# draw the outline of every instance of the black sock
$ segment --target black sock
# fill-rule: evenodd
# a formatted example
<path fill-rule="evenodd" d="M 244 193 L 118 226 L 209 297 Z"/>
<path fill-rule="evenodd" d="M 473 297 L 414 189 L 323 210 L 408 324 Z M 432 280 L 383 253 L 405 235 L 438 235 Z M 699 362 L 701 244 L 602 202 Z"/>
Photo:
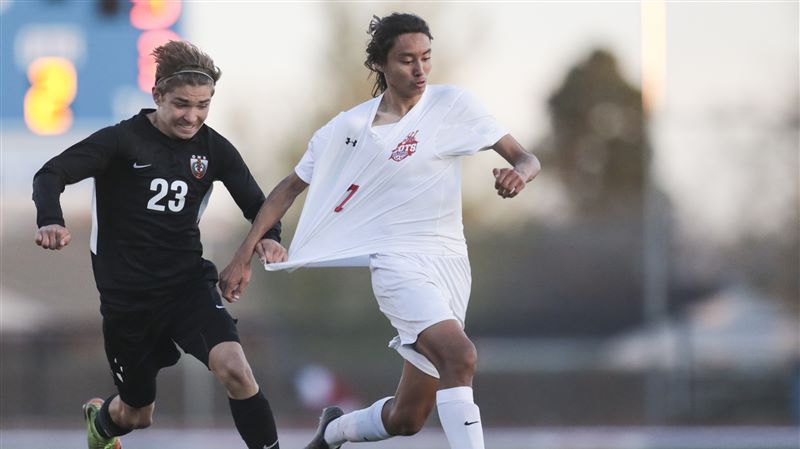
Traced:
<path fill-rule="evenodd" d="M 241 400 L 229 399 L 230 406 L 235 425 L 245 443 L 249 449 L 279 449 L 277 432 L 273 414 L 268 401 L 260 390 L 255 395 L 247 399 Z"/>
<path fill-rule="evenodd" d="M 107 439 L 117 436 L 121 436 L 131 432 L 132 429 L 124 429 L 117 425 L 110 416 L 109 409 L 110 404 L 116 395 L 111 395 L 103 404 L 95 418 L 94 424 L 97 431 L 100 436 Z"/>

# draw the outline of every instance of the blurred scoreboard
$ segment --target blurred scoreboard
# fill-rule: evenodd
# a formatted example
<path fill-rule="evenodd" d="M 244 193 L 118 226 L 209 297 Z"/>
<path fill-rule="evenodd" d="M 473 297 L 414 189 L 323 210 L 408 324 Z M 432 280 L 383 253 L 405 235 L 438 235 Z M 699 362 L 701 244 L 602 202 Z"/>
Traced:
<path fill-rule="evenodd" d="M 59 135 L 67 132 L 82 121 L 92 122 L 124 119 L 137 112 L 142 107 L 152 106 L 150 91 L 154 81 L 155 65 L 150 54 L 155 47 L 171 40 L 178 40 L 183 6 L 180 0 L 0 0 L 0 80 L 2 87 L 0 98 L 0 119 L 5 129 L 22 127 L 37 135 Z"/>

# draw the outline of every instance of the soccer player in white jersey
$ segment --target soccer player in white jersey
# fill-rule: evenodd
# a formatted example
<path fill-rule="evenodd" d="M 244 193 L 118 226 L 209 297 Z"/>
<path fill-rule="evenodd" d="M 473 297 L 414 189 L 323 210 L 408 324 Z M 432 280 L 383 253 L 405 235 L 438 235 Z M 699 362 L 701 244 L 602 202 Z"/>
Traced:
<path fill-rule="evenodd" d="M 476 349 L 463 330 L 471 282 L 471 276 L 461 217 L 460 158 L 490 147 L 510 163 L 511 167 L 494 169 L 495 189 L 501 198 L 513 198 L 539 173 L 540 165 L 470 94 L 454 86 L 428 85 L 427 80 L 432 66 L 431 34 L 425 21 L 413 14 L 394 14 L 370 22 L 366 64 L 375 76 L 374 98 L 338 115 L 313 135 L 306 153 L 293 172 L 277 185 L 263 204 L 248 236 L 220 276 L 220 287 L 227 300 L 237 300 L 250 281 L 250 261 L 265 231 L 282 217 L 300 193 L 310 187 L 287 262 L 266 266 L 275 269 L 320 265 L 358 265 L 367 260 L 372 276 L 373 288 L 379 307 L 399 333 L 389 344 L 406 360 L 396 393 L 375 402 L 370 407 L 346 414 L 337 406 L 324 408 L 317 432 L 306 449 L 334 449 L 346 442 L 378 441 L 398 435 L 413 435 L 421 429 L 435 404 L 451 449 L 484 449 L 481 419 L 471 387 L 477 361 Z"/>

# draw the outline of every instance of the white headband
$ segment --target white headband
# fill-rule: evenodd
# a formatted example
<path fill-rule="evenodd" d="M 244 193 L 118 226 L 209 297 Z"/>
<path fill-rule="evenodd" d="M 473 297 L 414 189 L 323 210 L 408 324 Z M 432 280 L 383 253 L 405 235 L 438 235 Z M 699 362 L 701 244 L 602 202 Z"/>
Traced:
<path fill-rule="evenodd" d="M 162 78 L 156 81 L 156 85 L 161 84 L 161 83 L 178 75 L 190 73 L 199 74 L 208 77 L 212 82 L 212 84 L 215 84 L 215 80 L 210 75 L 203 71 L 197 70 L 192 70 L 188 69 L 186 70 L 181 70 L 174 73 L 168 76 Z"/>

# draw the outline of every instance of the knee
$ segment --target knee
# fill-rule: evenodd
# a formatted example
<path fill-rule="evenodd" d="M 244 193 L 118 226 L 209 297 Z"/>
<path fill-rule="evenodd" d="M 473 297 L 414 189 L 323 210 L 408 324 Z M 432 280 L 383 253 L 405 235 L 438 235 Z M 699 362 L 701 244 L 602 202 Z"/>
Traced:
<path fill-rule="evenodd" d="M 231 357 L 222 359 L 210 364 L 210 368 L 213 374 L 225 385 L 229 387 L 234 386 L 242 386 L 254 383 L 254 379 L 251 368 L 245 360 L 235 357 Z"/>
<path fill-rule="evenodd" d="M 241 350 L 234 346 L 226 347 L 221 345 L 213 349 L 209 358 L 209 368 L 225 387 L 230 397 L 237 399 L 243 399 L 251 396 L 257 392 L 257 385 L 251 369 Z"/>
<path fill-rule="evenodd" d="M 461 345 L 458 349 L 448 352 L 443 361 L 442 371 L 444 371 L 460 378 L 472 378 L 476 370 L 478 361 L 477 351 L 474 345 L 468 339 L 465 344 Z"/>
<path fill-rule="evenodd" d="M 477 351 L 474 345 L 470 341 L 470 343 L 462 355 L 462 369 L 472 377 L 477 369 L 478 359 Z"/>
<path fill-rule="evenodd" d="M 409 436 L 414 435 L 422 429 L 427 419 L 428 413 L 410 413 L 396 412 L 389 415 L 389 422 L 386 427 L 387 432 L 393 436 Z"/>

